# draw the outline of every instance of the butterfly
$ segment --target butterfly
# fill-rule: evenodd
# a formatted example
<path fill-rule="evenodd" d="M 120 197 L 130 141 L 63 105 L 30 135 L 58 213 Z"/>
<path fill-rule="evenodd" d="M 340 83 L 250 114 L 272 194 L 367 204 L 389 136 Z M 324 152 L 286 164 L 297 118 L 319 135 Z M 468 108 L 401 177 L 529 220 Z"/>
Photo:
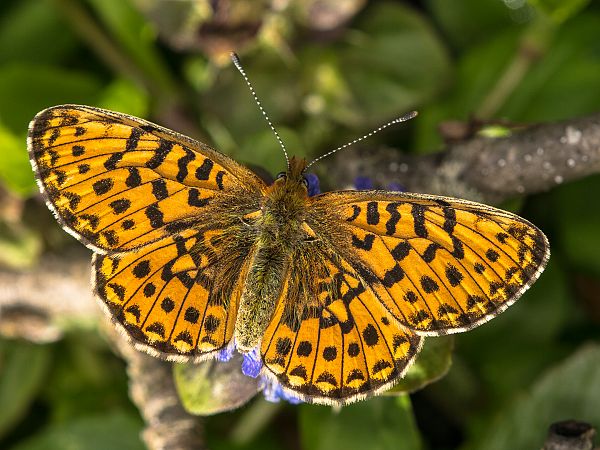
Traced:
<path fill-rule="evenodd" d="M 541 230 L 517 215 L 471 201 L 432 195 L 379 191 L 340 191 L 308 196 L 305 159 L 293 158 L 272 184 L 268 184 L 244 166 L 200 142 L 139 118 L 89 106 L 61 105 L 39 112 L 29 126 L 28 147 L 36 179 L 49 207 L 63 228 L 93 251 L 93 289 L 107 313 L 137 348 L 171 361 L 198 361 L 214 357 L 233 342 L 242 354 L 258 350 L 263 363 L 263 374 L 279 383 L 284 390 L 309 403 L 345 404 L 386 390 L 404 375 L 421 348 L 424 338 L 469 330 L 504 312 L 539 277 L 549 257 L 549 244 Z"/>

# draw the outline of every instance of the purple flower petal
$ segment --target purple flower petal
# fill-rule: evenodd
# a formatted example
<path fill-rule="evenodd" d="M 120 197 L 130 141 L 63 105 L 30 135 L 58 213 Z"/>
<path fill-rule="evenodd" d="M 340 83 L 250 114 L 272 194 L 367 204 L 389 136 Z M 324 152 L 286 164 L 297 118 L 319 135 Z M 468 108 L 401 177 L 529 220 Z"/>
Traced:
<path fill-rule="evenodd" d="M 305 176 L 308 182 L 308 194 L 309 196 L 313 196 L 321 193 L 320 188 L 319 180 L 316 174 L 310 173 L 309 173 L 305 175 Z"/>
<path fill-rule="evenodd" d="M 371 179 L 368 177 L 360 176 L 355 178 L 354 183 L 356 189 L 359 190 L 368 190 L 373 189 L 373 183 Z"/>
<path fill-rule="evenodd" d="M 235 349 L 236 349 L 235 340 L 233 337 L 232 339 L 225 348 L 224 348 L 217 353 L 216 358 L 218 361 L 225 362 L 230 361 L 233 356 Z"/>
<path fill-rule="evenodd" d="M 388 190 L 392 191 L 405 192 L 406 192 L 406 188 L 402 185 L 398 183 L 393 182 L 388 184 Z"/>
<path fill-rule="evenodd" d="M 302 403 L 302 400 L 295 396 L 284 391 L 281 385 L 276 381 L 265 377 L 261 377 L 260 384 L 262 388 L 264 397 L 267 401 L 271 402 L 276 403 L 283 399 L 287 401 L 292 404 L 297 404 Z"/>
<path fill-rule="evenodd" d="M 262 360 L 260 356 L 259 349 L 256 347 L 249 352 L 243 354 L 242 371 L 244 375 L 255 378 L 259 376 L 262 366 Z"/>

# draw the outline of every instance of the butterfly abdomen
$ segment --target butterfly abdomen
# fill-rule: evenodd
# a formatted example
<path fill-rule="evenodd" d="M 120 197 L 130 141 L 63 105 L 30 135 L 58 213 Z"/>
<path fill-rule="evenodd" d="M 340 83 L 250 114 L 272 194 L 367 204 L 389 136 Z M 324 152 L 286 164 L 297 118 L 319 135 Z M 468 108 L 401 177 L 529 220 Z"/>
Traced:
<path fill-rule="evenodd" d="M 256 252 L 247 277 L 241 299 L 235 329 L 236 346 L 243 351 L 248 351 L 257 346 L 274 313 L 276 302 L 280 295 L 288 264 L 282 252 L 275 247 L 266 245 L 261 245 Z"/>

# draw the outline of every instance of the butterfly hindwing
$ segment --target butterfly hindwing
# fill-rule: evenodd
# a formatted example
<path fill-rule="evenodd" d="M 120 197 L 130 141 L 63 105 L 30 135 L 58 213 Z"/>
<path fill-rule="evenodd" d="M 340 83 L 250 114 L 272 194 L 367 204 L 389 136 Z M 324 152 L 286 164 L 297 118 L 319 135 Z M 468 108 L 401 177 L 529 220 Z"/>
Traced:
<path fill-rule="evenodd" d="M 223 230 L 211 230 L 203 232 L 188 229 L 180 234 L 162 239 L 146 246 L 138 251 L 116 256 L 95 254 L 93 263 L 96 294 L 104 303 L 110 314 L 134 340 L 136 344 L 146 350 L 172 360 L 202 359 L 225 347 L 232 337 L 243 282 L 247 268 L 245 254 L 233 260 L 219 255 L 223 248 L 211 245 L 223 234 Z"/>
<path fill-rule="evenodd" d="M 325 251 L 318 251 L 316 244 L 312 244 L 311 269 L 307 271 L 303 262 L 292 264 L 273 318 L 264 335 L 261 351 L 268 376 L 275 377 L 282 386 L 305 401 L 328 404 L 345 404 L 373 394 L 390 386 L 403 375 L 419 351 L 422 339 L 411 332 L 404 330 L 368 289 L 349 265 L 337 255 L 326 255 Z M 303 261 L 300 256 L 291 261 Z"/>
<path fill-rule="evenodd" d="M 376 191 L 349 191 L 324 194 L 314 198 L 313 209 L 315 217 L 324 217 L 323 225 L 318 222 L 310 225 L 343 254 L 347 254 L 350 262 L 386 309 L 405 326 L 420 334 L 435 335 L 463 331 L 483 323 L 506 309 L 535 281 L 543 269 L 549 256 L 548 242 L 542 232 L 527 221 L 513 214 L 484 205 L 464 200 L 416 194 L 406 194 Z"/>
<path fill-rule="evenodd" d="M 122 252 L 134 249 L 186 228 L 200 216 L 214 217 L 218 205 L 227 205 L 227 198 L 247 199 L 249 203 L 256 203 L 265 184 L 251 172 L 227 157 L 196 141 L 139 118 L 87 106 L 65 105 L 49 108 L 39 113 L 31 123 L 28 142 L 31 160 L 41 189 L 45 195 L 49 206 L 65 229 L 95 251 L 101 253 Z"/>

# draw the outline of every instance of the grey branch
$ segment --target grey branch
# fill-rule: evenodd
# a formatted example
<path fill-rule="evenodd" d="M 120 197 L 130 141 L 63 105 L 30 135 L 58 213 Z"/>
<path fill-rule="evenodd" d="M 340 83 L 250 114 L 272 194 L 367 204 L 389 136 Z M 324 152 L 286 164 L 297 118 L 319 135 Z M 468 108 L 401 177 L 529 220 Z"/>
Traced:
<path fill-rule="evenodd" d="M 172 364 L 153 357 L 135 350 L 124 337 L 117 333 L 115 329 L 111 327 L 109 333 L 120 352 L 127 362 L 127 367 L 129 378 L 130 396 L 138 407 L 146 423 L 146 427 L 142 436 L 149 450 L 200 450 L 205 449 L 201 419 L 188 413 L 183 407 L 179 399 L 175 386 L 172 371 Z"/>
<path fill-rule="evenodd" d="M 399 184 L 410 192 L 429 193 L 470 199 L 490 203 L 497 203 L 515 196 L 546 191 L 557 185 L 600 172 L 600 113 L 588 117 L 538 125 L 514 132 L 511 136 L 504 138 L 476 137 L 466 141 L 449 145 L 440 152 L 423 156 L 406 155 L 394 149 L 367 150 L 353 149 L 341 153 L 326 165 L 332 186 L 352 186 L 358 176 L 372 177 L 376 188 L 387 188 L 391 183 Z"/>
<path fill-rule="evenodd" d="M 592 450 L 594 447 L 594 439 L 597 431 L 588 423 L 572 420 L 566 420 L 559 422 L 553 423 L 549 428 L 547 437 L 542 450 Z"/>

